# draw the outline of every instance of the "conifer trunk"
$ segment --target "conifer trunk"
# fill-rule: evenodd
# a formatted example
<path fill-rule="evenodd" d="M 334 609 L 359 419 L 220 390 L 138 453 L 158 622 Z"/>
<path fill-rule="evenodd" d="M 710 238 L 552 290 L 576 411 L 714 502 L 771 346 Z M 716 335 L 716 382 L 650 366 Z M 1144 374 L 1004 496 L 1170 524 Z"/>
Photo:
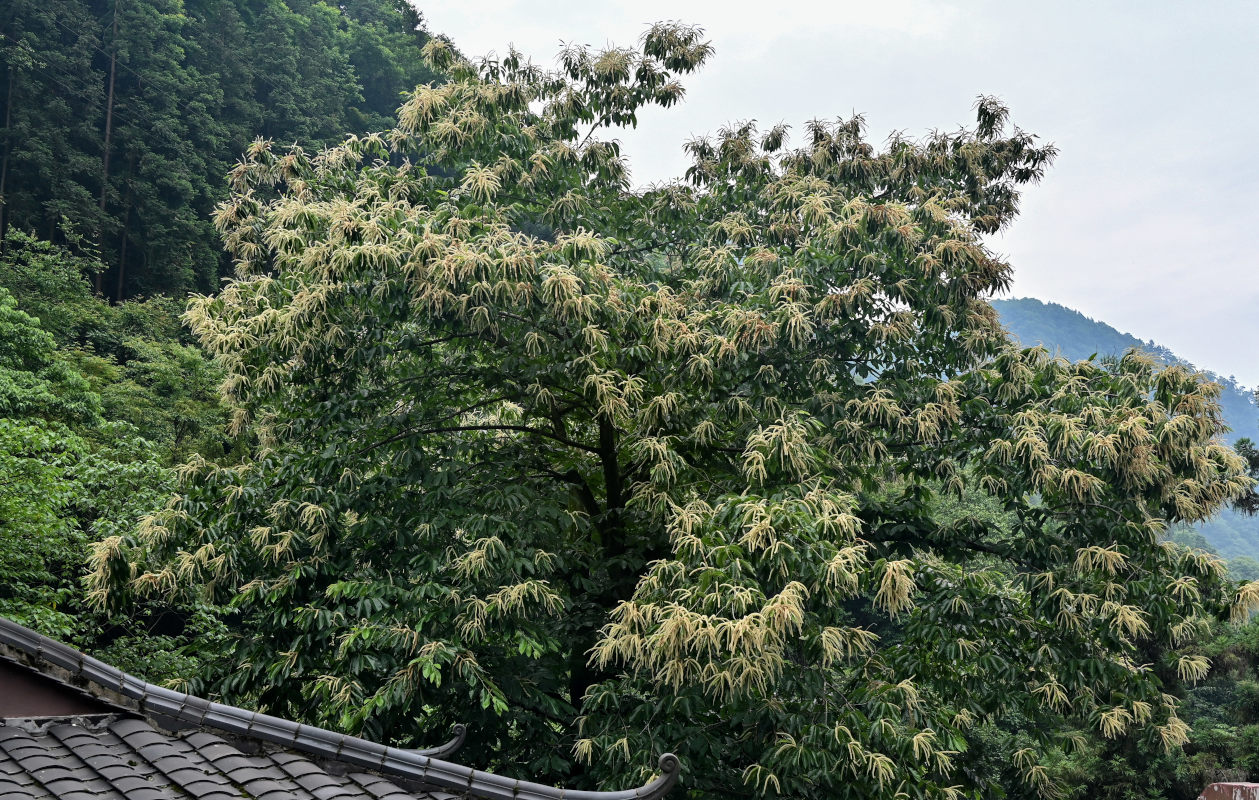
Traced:
<path fill-rule="evenodd" d="M 5 195 L 7 184 L 7 176 L 10 157 L 11 145 L 10 132 L 16 72 L 12 67 L 7 67 L 8 77 L 4 128 L 5 140 L 3 156 L 0 160 L 0 253 L 5 252 L 5 239 L 7 232 L 8 217 L 7 212 L 7 202 Z"/>
<path fill-rule="evenodd" d="M 99 204 L 99 223 L 101 227 L 100 239 L 103 243 L 105 214 L 111 149 L 112 121 L 116 75 L 118 20 L 118 4 L 119 0 L 115 0 L 113 18 L 109 81 L 108 86 L 104 138 L 102 174 Z M 98 295 L 102 293 L 103 274 L 98 272 L 95 279 L 95 290 Z"/>
<path fill-rule="evenodd" d="M 132 177 L 134 173 L 135 157 L 134 152 L 129 160 L 127 179 L 127 191 L 122 210 L 122 227 L 119 254 L 117 283 L 115 300 L 120 303 L 124 298 L 124 281 L 128 239 L 132 189 Z"/>

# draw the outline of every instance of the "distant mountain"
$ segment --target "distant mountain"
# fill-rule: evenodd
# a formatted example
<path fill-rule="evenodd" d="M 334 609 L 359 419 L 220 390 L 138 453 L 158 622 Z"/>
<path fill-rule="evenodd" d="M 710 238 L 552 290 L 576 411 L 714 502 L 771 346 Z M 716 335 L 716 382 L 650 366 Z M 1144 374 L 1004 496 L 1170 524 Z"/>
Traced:
<path fill-rule="evenodd" d="M 1026 346 L 1042 345 L 1052 352 L 1074 361 L 1087 359 L 1091 356 L 1121 355 L 1131 348 L 1140 348 L 1167 363 L 1193 364 L 1152 341 L 1143 341 L 1128 333 L 1122 333 L 1106 323 L 1094 320 L 1074 310 L 1055 303 L 1047 303 L 1031 298 L 992 301 L 999 314 L 1003 324 L 1017 340 Z M 1220 399 L 1226 421 L 1233 431 L 1225 437 L 1230 443 L 1243 436 L 1259 442 L 1259 407 L 1251 390 L 1238 384 L 1235 378 L 1222 376 L 1208 372 L 1209 377 L 1223 387 Z"/>
<path fill-rule="evenodd" d="M 1040 345 L 1054 353 L 1072 360 L 1083 360 L 1093 356 L 1120 355 L 1132 348 L 1140 348 L 1167 363 L 1192 364 L 1152 341 L 1144 341 L 1064 306 L 1029 298 L 992 301 L 1004 325 L 1014 338 L 1026 346 Z M 1233 559 L 1242 556 L 1259 559 L 1259 517 L 1247 517 L 1228 510 L 1198 528 L 1209 545 L 1224 558 Z M 1222 386 L 1220 401 L 1226 422 L 1232 430 L 1225 437 L 1230 443 L 1243 436 L 1259 442 L 1259 409 L 1252 391 L 1238 384 L 1234 377 L 1224 377 L 1208 372 L 1209 377 Z"/>

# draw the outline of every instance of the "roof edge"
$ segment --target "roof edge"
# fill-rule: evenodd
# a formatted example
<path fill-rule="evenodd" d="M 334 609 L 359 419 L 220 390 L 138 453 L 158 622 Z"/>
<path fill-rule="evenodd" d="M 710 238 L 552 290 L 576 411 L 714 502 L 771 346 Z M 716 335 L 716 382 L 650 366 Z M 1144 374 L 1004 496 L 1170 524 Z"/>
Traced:
<path fill-rule="evenodd" d="M 460 723 L 455 725 L 453 731 L 454 737 L 442 745 L 421 749 L 416 749 L 412 751 L 420 755 L 438 758 L 444 758 L 456 752 L 465 742 L 468 730 L 464 724 Z"/>
<path fill-rule="evenodd" d="M 660 775 L 642 787 L 617 791 L 578 791 L 513 779 L 442 760 L 462 745 L 467 729 L 457 725 L 454 740 L 426 750 L 406 750 L 214 702 L 151 684 L 10 620 L 0 616 L 0 647 L 19 651 L 44 664 L 60 668 L 76 678 L 134 702 L 141 713 L 281 745 L 319 757 L 329 758 L 445 789 L 469 792 L 493 800 L 656 800 L 663 797 L 677 783 L 681 772 L 680 760 L 670 752 L 661 755 L 658 765 Z"/>

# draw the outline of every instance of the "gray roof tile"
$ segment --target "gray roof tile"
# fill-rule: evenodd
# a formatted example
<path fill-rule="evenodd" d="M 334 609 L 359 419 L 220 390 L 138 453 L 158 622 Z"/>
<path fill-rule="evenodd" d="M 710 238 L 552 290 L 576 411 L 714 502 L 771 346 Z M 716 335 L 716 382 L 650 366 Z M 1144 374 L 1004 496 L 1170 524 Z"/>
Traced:
<path fill-rule="evenodd" d="M 398 787 L 378 776 L 366 773 L 353 773 L 347 776 L 364 791 L 365 796 L 379 800 L 406 800 L 406 796 L 399 791 Z"/>
<path fill-rule="evenodd" d="M 407 791 L 382 776 L 360 773 L 348 777 L 329 774 L 311 760 L 284 750 L 248 757 L 222 738 L 201 731 L 184 734 L 165 734 L 139 718 L 81 718 L 77 724 L 56 724 L 38 727 L 35 720 L 0 720 L 0 799 L 11 800 L 455 800 L 461 796 L 441 792 Z"/>

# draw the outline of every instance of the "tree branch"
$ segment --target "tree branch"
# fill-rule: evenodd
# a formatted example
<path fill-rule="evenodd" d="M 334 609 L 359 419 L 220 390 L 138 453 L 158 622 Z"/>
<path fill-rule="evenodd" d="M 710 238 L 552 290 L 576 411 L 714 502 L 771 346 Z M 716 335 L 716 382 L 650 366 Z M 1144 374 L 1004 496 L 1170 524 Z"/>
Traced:
<path fill-rule="evenodd" d="M 445 433 L 488 431 L 512 431 L 547 438 L 569 447 L 598 455 L 601 451 L 597 448 L 592 447 L 554 435 L 550 432 L 521 425 L 501 425 L 474 425 L 452 426 L 422 429 L 415 428 L 406 430 L 357 451 L 354 455 L 360 455 L 394 442 L 413 436 L 417 437 Z"/>

